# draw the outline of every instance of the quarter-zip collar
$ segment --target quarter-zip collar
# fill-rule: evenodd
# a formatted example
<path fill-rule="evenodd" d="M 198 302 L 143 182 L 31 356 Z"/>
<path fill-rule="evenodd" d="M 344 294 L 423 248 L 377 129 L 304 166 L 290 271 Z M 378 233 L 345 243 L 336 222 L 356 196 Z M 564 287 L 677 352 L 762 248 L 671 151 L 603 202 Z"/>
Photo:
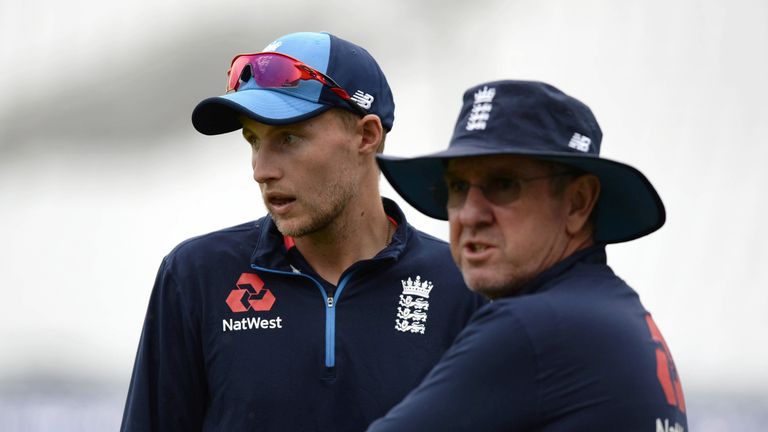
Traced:
<path fill-rule="evenodd" d="M 314 270 L 310 269 L 303 257 L 297 257 L 306 269 L 297 268 L 290 264 L 292 254 L 300 254 L 295 248 L 294 242 L 280 233 L 270 216 L 266 216 L 255 223 L 262 226 L 261 233 L 251 258 L 251 267 L 256 270 L 293 277 L 303 278 L 312 283 L 318 290 L 325 308 L 325 344 L 324 363 L 328 374 L 326 378 L 331 379 L 335 377 L 334 369 L 336 365 L 336 312 L 340 298 L 347 284 L 360 269 L 364 262 L 358 261 L 344 271 L 338 285 L 331 291 L 329 286 L 325 286 L 321 279 Z M 403 214 L 394 202 L 384 198 L 385 210 L 388 216 L 397 223 L 397 228 L 389 245 L 372 259 L 364 261 L 368 263 L 388 259 L 397 260 L 404 251 L 407 240 L 411 233 Z"/>
<path fill-rule="evenodd" d="M 280 233 L 271 217 L 268 215 L 255 222 L 259 229 L 259 237 L 251 256 L 251 263 L 260 267 L 289 272 L 293 271 L 287 253 L 293 243 Z M 388 246 L 378 253 L 373 259 L 391 258 L 398 260 L 403 253 L 409 237 L 413 235 L 403 213 L 394 201 L 387 198 L 382 198 L 386 215 L 397 223 L 397 227 Z"/>

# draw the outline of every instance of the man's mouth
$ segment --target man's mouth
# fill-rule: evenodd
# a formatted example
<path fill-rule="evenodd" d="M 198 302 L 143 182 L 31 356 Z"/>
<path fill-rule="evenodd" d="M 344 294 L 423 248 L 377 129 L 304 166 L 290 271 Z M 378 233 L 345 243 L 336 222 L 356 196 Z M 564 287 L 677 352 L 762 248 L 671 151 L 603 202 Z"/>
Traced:
<path fill-rule="evenodd" d="M 476 253 L 479 252 L 485 251 L 487 249 L 487 245 L 479 244 L 475 243 L 471 243 L 467 246 L 471 251 Z"/>
<path fill-rule="evenodd" d="M 291 204 L 295 202 L 296 198 L 290 195 L 278 193 L 269 193 L 265 198 L 266 203 L 271 210 L 276 213 L 282 213 L 286 212 L 290 208 Z"/>
<path fill-rule="evenodd" d="M 494 246 L 488 243 L 481 242 L 468 241 L 463 243 L 463 254 L 465 258 L 471 261 L 484 260 L 488 258 Z"/>
<path fill-rule="evenodd" d="M 279 206 L 287 204 L 292 202 L 295 201 L 295 198 L 285 197 L 269 197 L 268 201 L 270 205 Z"/>

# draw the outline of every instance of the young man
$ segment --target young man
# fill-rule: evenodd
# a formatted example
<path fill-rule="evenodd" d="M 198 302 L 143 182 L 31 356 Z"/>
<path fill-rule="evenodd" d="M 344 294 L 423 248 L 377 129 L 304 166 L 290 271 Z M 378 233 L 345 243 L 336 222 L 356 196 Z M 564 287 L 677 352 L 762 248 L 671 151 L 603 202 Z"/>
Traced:
<path fill-rule="evenodd" d="M 297 33 L 278 38 L 261 53 L 236 56 L 229 70 L 226 95 L 203 100 L 191 116 L 196 130 L 209 135 L 241 130 L 252 149 L 252 167 L 270 215 L 255 221 L 188 240 L 174 249 L 162 262 L 150 301 L 126 405 L 122 431 L 358 431 L 383 414 L 416 386 L 447 348 L 482 300 L 465 289 L 446 244 L 412 228 L 394 202 L 379 197 L 379 173 L 375 158 L 394 119 L 394 104 L 389 86 L 377 63 L 365 49 L 327 33 Z"/>
<path fill-rule="evenodd" d="M 659 229 L 665 221 L 665 210 L 657 192 L 643 174 L 630 166 L 598 157 L 602 133 L 588 106 L 548 85 L 536 82 L 500 81 L 476 86 L 465 93 L 463 107 L 448 150 L 414 159 L 379 158 L 383 173 L 405 199 L 425 214 L 450 221 L 451 252 L 469 288 L 495 300 L 476 314 L 440 362 L 406 399 L 368 429 L 373 432 L 393 431 L 593 431 L 602 430 L 683 432 L 687 427 L 682 386 L 667 345 L 649 313 L 643 307 L 636 293 L 606 265 L 605 245 L 635 239 Z"/>

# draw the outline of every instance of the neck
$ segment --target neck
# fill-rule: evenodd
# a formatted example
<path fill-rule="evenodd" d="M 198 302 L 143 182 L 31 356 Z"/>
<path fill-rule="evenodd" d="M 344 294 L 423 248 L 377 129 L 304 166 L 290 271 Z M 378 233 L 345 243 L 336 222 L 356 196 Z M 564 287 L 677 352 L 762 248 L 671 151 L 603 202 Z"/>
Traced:
<path fill-rule="evenodd" d="M 593 236 L 592 231 L 588 230 L 582 230 L 569 240 L 560 259 L 562 260 L 581 250 L 586 249 L 594 245 L 594 240 Z"/>
<path fill-rule="evenodd" d="M 358 261 L 372 258 L 387 246 L 394 229 L 385 212 L 378 191 L 369 198 L 360 203 L 350 202 L 336 220 L 324 228 L 314 233 L 294 239 L 296 246 L 313 269 L 324 279 L 332 284 L 337 285 L 342 273 L 353 264 Z"/>

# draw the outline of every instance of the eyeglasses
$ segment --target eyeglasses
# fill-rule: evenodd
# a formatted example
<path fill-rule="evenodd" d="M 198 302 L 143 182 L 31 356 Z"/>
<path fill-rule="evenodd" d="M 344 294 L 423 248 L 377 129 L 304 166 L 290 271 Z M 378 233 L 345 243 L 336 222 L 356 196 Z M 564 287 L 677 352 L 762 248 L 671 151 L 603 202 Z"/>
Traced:
<path fill-rule="evenodd" d="M 483 184 L 473 184 L 466 181 L 455 179 L 446 179 L 445 183 L 436 186 L 431 189 L 434 197 L 440 205 L 445 205 L 450 209 L 457 209 L 462 207 L 465 203 L 470 190 L 473 187 L 480 189 L 486 199 L 493 204 L 501 206 L 509 204 L 517 200 L 520 196 L 523 184 L 528 182 L 568 175 L 577 175 L 576 171 L 566 171 L 542 176 L 523 178 L 519 178 L 497 177 L 491 178 Z"/>
<path fill-rule="evenodd" d="M 234 57 L 228 72 L 227 93 L 237 91 L 241 85 L 253 78 L 258 85 L 263 88 L 294 88 L 298 86 L 300 81 L 315 80 L 326 86 L 349 105 L 358 115 L 364 116 L 369 113 L 354 102 L 348 93 L 330 77 L 298 60 L 285 54 L 274 52 L 262 52 L 251 54 L 241 54 Z"/>

